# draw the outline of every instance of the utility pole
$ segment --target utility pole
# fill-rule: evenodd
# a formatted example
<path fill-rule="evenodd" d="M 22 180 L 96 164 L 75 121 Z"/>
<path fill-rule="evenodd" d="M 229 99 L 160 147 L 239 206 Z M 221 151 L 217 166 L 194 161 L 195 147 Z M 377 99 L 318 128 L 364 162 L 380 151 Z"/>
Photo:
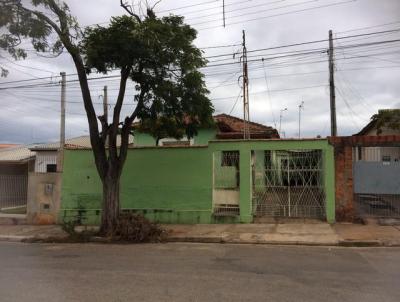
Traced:
<path fill-rule="evenodd" d="M 108 87 L 106 86 L 104 86 L 103 93 L 103 103 L 104 121 L 107 126 L 108 124 Z M 105 142 L 107 148 L 108 146 L 108 141 L 109 143 L 108 136 L 107 135 Z"/>
<path fill-rule="evenodd" d="M 281 127 L 283 115 L 283 112 L 288 110 L 288 108 L 283 108 L 285 109 L 281 109 L 280 112 L 279 128 L 279 135 L 281 135 Z"/>
<path fill-rule="evenodd" d="M 108 90 L 107 86 L 104 86 L 103 101 L 104 120 L 107 125 L 108 123 Z"/>
<path fill-rule="evenodd" d="M 66 75 L 65 71 L 60 73 L 61 77 L 61 111 L 60 132 L 60 143 L 57 161 L 57 172 L 62 172 L 63 170 L 64 153 L 65 137 L 65 114 L 66 92 Z"/>
<path fill-rule="evenodd" d="M 226 27 L 226 23 L 225 10 L 225 0 L 223 0 L 223 27 L 225 28 Z"/>
<path fill-rule="evenodd" d="M 299 106 L 299 126 L 298 131 L 299 129 L 298 137 L 300 140 L 301 136 L 301 112 L 304 108 L 304 101 L 302 101 Z"/>
<path fill-rule="evenodd" d="M 250 139 L 249 123 L 250 119 L 249 114 L 249 95 L 248 86 L 249 82 L 248 73 L 247 50 L 246 45 L 246 39 L 245 32 L 243 29 L 243 52 L 242 56 L 243 68 L 243 76 L 242 74 L 243 82 L 243 98 L 244 114 L 243 129 L 244 139 Z"/>
<path fill-rule="evenodd" d="M 328 51 L 329 57 L 329 76 L 330 96 L 330 100 L 331 122 L 331 136 L 337 136 L 337 131 L 336 110 L 336 103 L 335 92 L 334 71 L 334 56 L 333 37 L 332 30 L 330 30 L 329 33 L 329 53 Z"/>

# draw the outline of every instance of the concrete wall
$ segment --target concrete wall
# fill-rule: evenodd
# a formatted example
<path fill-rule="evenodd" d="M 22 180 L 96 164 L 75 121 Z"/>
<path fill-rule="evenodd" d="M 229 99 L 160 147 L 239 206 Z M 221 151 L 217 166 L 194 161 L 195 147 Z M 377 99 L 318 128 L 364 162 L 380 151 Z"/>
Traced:
<path fill-rule="evenodd" d="M 153 220 L 165 223 L 214 223 L 232 221 L 232 219 L 216 218 L 212 215 L 213 191 L 213 153 L 223 151 L 239 151 L 240 185 L 239 195 L 240 215 L 239 219 L 233 221 L 248 223 L 253 221 L 252 212 L 252 175 L 251 150 L 319 149 L 323 151 L 324 161 L 324 179 L 327 204 L 326 208 L 328 221 L 334 222 L 334 188 L 333 149 L 326 140 L 278 141 L 237 141 L 211 141 L 208 147 L 174 147 L 170 148 L 158 147 L 136 148 L 130 149 L 121 180 L 121 202 L 122 208 L 138 211 Z M 81 219 L 83 223 L 99 223 L 100 215 L 102 190 L 101 183 L 97 175 L 91 150 L 66 150 L 65 155 L 62 194 L 62 203 L 60 213 L 60 218 L 77 217 Z"/>
<path fill-rule="evenodd" d="M 61 190 L 61 183 L 62 175 L 59 173 L 29 173 L 28 182 L 28 191 L 27 214 L 27 222 L 33 224 L 53 224 L 58 222 L 58 214 L 60 210 Z"/>

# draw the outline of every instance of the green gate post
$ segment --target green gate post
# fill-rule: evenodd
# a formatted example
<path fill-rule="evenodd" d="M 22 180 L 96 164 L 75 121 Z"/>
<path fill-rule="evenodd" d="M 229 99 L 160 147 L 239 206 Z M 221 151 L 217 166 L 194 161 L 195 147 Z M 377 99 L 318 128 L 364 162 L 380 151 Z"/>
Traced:
<path fill-rule="evenodd" d="M 334 155 L 334 150 L 332 146 L 328 145 L 328 146 L 324 151 L 324 182 L 326 198 L 326 217 L 328 223 L 335 223 L 335 178 Z"/>
<path fill-rule="evenodd" d="M 249 223 L 253 222 L 252 209 L 252 195 L 251 158 L 251 150 L 247 149 L 240 149 L 240 159 L 239 163 L 240 169 L 240 223 Z"/>

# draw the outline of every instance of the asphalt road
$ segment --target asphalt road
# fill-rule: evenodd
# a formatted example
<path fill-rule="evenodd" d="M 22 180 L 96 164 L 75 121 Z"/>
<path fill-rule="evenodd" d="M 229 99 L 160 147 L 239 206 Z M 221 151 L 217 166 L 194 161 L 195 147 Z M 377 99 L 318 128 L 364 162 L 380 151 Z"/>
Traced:
<path fill-rule="evenodd" d="M 129 245 L 63 244 L 59 245 L 6 243 L 0 244 L 0 302 L 17 301 L 93 301 L 97 302 L 128 301 L 186 301 L 321 301 L 325 302 L 334 301 L 400 301 L 400 248 L 338 248 L 316 247 L 192 244 Z"/>

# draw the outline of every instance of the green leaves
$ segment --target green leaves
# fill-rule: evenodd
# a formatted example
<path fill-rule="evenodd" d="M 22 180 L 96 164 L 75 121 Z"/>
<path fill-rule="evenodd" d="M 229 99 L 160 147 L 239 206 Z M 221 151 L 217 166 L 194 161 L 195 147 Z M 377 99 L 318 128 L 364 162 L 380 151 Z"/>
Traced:
<path fill-rule="evenodd" d="M 212 119 L 213 107 L 207 95 L 209 93 L 205 86 L 203 75 L 197 70 L 206 64 L 199 49 L 194 46 L 193 42 L 196 37 L 196 31 L 184 23 L 182 17 L 172 16 L 160 18 L 150 15 L 141 21 L 134 17 L 128 16 L 112 18 L 110 26 L 85 29 L 84 37 L 80 46 L 83 51 L 87 72 L 95 71 L 105 73 L 110 70 L 128 68 L 130 72 L 130 79 L 136 83 L 137 95 L 135 99 L 139 107 L 137 114 L 142 123 L 141 130 L 148 132 L 158 139 L 166 137 L 173 137 L 180 138 L 185 135 L 191 137 L 195 135 L 199 127 L 208 127 L 213 123 Z"/>
<path fill-rule="evenodd" d="M 388 128 L 394 130 L 400 130 L 400 109 L 390 109 L 386 110 L 379 110 L 378 114 L 373 115 L 371 119 L 371 120 L 376 122 L 377 135 L 382 133 L 384 128 Z"/>

